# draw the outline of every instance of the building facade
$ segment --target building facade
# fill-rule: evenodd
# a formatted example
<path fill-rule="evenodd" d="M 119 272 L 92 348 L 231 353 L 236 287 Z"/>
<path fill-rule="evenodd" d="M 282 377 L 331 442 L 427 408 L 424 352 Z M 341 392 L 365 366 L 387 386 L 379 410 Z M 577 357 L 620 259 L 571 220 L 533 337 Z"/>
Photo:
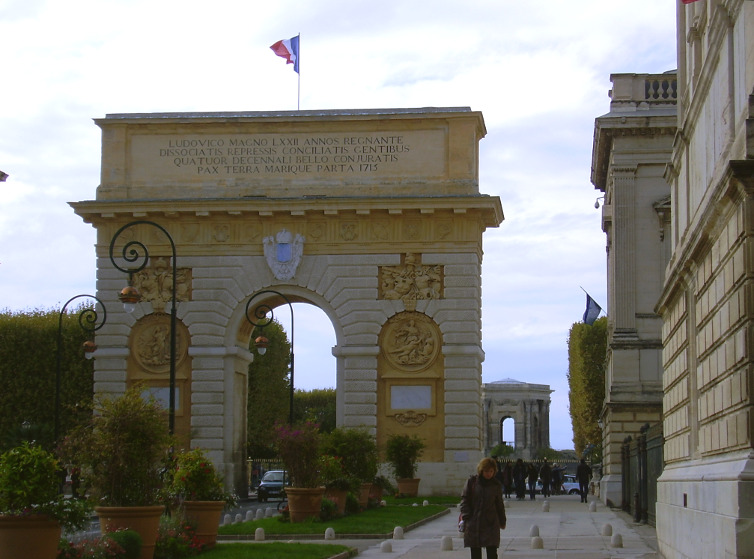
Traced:
<path fill-rule="evenodd" d="M 667 558 L 754 558 L 754 400 L 754 236 L 754 5 L 752 0 L 702 0 L 686 5 L 678 3 L 677 28 L 678 64 L 678 128 L 666 176 L 671 188 L 672 251 L 657 309 L 663 320 L 663 408 L 665 469 L 658 483 L 657 532 L 660 551 Z"/>
<path fill-rule="evenodd" d="M 662 416 L 661 318 L 654 310 L 663 286 L 663 271 L 670 255 L 670 190 L 664 176 L 676 129 L 676 73 L 662 74 L 616 74 L 611 76 L 610 111 L 596 119 L 592 160 L 591 182 L 602 194 L 595 203 L 602 208 L 602 228 L 606 235 L 608 314 L 608 334 L 605 373 L 605 399 L 601 413 L 603 457 L 603 475 L 600 482 L 600 499 L 612 506 L 622 506 L 621 469 L 621 448 L 626 437 L 636 437 L 645 423 L 658 424 Z"/>

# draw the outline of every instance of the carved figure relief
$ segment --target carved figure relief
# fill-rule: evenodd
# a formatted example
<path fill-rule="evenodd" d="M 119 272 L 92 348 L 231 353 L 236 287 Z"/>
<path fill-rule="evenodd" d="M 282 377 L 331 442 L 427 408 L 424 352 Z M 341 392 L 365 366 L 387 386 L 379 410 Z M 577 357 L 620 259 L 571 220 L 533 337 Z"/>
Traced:
<path fill-rule="evenodd" d="M 268 264 L 275 278 L 282 281 L 287 281 L 294 277 L 302 256 L 305 239 L 302 235 L 298 234 L 294 238 L 292 233 L 283 228 L 275 237 L 271 236 L 263 238 L 264 250 L 264 254 Z"/>
<path fill-rule="evenodd" d="M 133 328 L 131 352 L 137 363 L 145 370 L 152 373 L 168 373 L 170 365 L 170 316 L 161 312 L 145 316 Z M 180 328 L 176 328 L 176 365 L 180 362 L 186 354 L 188 341 Z"/>
<path fill-rule="evenodd" d="M 425 314 L 413 312 L 406 312 L 390 319 L 386 325 L 381 347 L 386 358 L 393 366 L 401 370 L 413 372 L 422 370 L 430 366 L 439 353 L 439 336 L 436 325 Z"/>
<path fill-rule="evenodd" d="M 169 258 L 159 257 L 151 259 L 151 265 L 134 274 L 132 278 L 133 285 L 138 289 L 144 301 L 151 302 L 155 311 L 160 312 L 164 311 L 166 304 L 172 300 L 172 266 Z M 191 268 L 178 268 L 176 272 L 176 301 L 187 301 L 191 299 L 192 274 Z"/>
<path fill-rule="evenodd" d="M 380 298 L 383 299 L 408 301 L 413 300 L 438 299 L 442 298 L 444 269 L 442 265 L 427 266 L 421 264 L 421 256 L 409 253 L 405 255 L 403 265 L 399 266 L 383 266 L 379 268 L 380 278 Z"/>

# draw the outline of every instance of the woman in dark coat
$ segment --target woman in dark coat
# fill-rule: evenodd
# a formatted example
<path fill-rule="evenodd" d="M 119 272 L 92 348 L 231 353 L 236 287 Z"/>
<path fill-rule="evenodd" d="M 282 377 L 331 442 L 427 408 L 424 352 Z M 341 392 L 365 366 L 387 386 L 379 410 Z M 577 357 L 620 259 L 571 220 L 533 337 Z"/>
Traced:
<path fill-rule="evenodd" d="M 500 530 L 505 529 L 506 519 L 501 483 L 494 477 L 497 470 L 497 464 L 493 458 L 483 458 L 477 466 L 477 475 L 469 477 L 462 492 L 460 511 L 464 525 L 464 547 L 470 548 L 471 554 L 471 559 L 482 559 L 482 548 L 486 549 L 487 559 L 497 559 L 497 550 L 500 544 Z"/>

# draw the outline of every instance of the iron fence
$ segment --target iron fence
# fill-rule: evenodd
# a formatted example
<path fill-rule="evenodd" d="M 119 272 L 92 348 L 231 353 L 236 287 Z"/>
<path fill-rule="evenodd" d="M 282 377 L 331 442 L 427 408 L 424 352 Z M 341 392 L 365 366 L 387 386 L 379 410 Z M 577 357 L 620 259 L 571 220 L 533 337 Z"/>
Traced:
<path fill-rule="evenodd" d="M 625 438 L 622 447 L 622 509 L 632 515 L 635 521 L 655 525 L 656 517 L 655 511 L 657 498 L 657 481 L 664 469 L 662 424 L 651 425 L 645 424 L 641 429 L 639 434 L 634 441 L 630 436 Z"/>

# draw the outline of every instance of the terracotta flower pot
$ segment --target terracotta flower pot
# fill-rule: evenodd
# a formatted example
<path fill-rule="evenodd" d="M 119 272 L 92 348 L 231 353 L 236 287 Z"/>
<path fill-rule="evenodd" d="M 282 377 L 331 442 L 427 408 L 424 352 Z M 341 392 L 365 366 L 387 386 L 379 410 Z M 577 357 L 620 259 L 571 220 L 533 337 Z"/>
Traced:
<path fill-rule="evenodd" d="M 345 514 L 345 509 L 348 492 L 346 490 L 331 488 L 325 489 L 324 497 L 334 502 L 337 508 L 337 512 L 341 515 Z"/>
<path fill-rule="evenodd" d="M 369 496 L 372 489 L 372 483 L 363 483 L 360 485 L 359 498 L 359 504 L 362 509 L 366 509 L 368 505 Z"/>
<path fill-rule="evenodd" d="M 397 478 L 398 493 L 406 497 L 416 497 L 418 494 L 418 487 L 420 482 L 420 478 Z"/>
<path fill-rule="evenodd" d="M 0 557 L 5 558 L 22 557 L 26 559 L 55 559 L 61 534 L 61 525 L 55 520 L 43 515 L 15 516 L 0 515 Z"/>
<path fill-rule="evenodd" d="M 102 533 L 115 531 L 120 528 L 134 530 L 142 537 L 142 547 L 139 559 L 153 559 L 159 527 L 160 518 L 164 511 L 164 506 L 133 506 L 129 507 L 94 507 L 98 516 Z"/>
<path fill-rule="evenodd" d="M 196 536 L 209 548 L 213 547 L 216 543 L 219 524 L 222 513 L 225 506 L 225 501 L 185 501 L 183 503 L 186 519 L 192 523 L 196 528 Z"/>
<path fill-rule="evenodd" d="M 291 523 L 302 522 L 311 518 L 318 518 L 320 514 L 322 499 L 324 495 L 324 487 L 314 488 L 300 488 L 288 487 L 285 492 L 288 498 L 290 517 Z"/>

